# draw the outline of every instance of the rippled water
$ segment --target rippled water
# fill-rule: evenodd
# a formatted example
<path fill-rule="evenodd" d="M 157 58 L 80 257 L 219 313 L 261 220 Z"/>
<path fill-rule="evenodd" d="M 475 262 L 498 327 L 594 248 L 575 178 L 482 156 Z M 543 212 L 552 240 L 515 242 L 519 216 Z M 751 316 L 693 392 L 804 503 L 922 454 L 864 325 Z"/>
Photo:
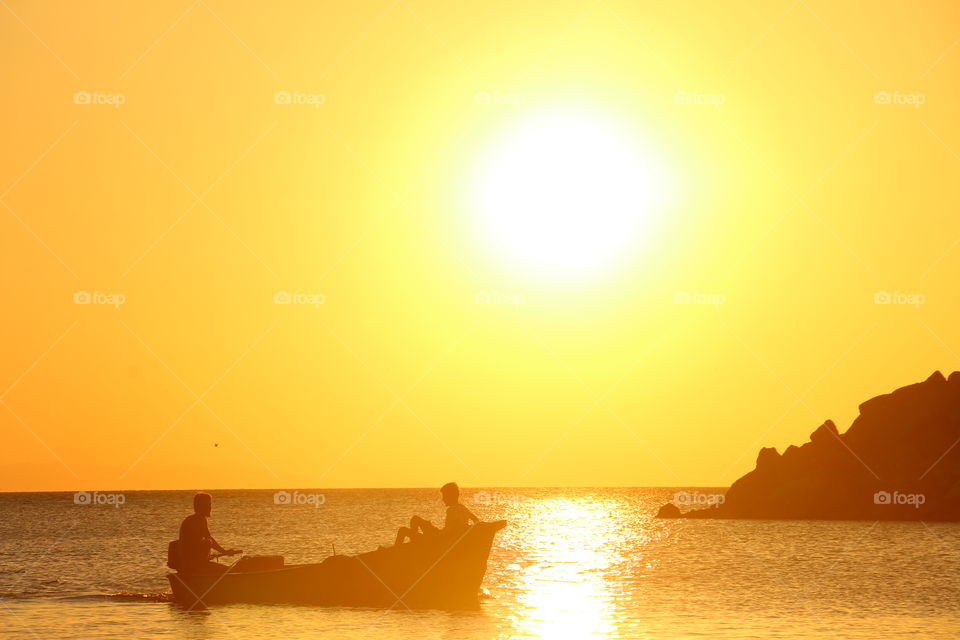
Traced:
<path fill-rule="evenodd" d="M 476 640 L 494 638 L 889 638 L 960 638 L 960 525 L 927 523 L 724 521 L 661 521 L 650 517 L 675 489 L 651 489 L 491 489 L 481 496 L 495 504 L 473 504 L 471 491 L 464 491 L 464 500 L 482 519 L 507 519 L 511 524 L 497 537 L 484 585 L 488 593 L 480 612 L 457 612 L 237 605 L 190 612 L 166 600 L 165 548 L 190 506 L 189 492 L 127 492 L 122 506 L 74 504 L 73 494 L 0 494 L 0 638 L 220 638 L 240 640 L 281 634 L 287 638 L 431 638 Z M 255 554 L 283 554 L 289 562 L 318 561 L 331 552 L 354 553 L 391 543 L 394 530 L 415 512 L 438 521 L 444 513 L 434 490 L 329 490 L 322 505 L 275 505 L 272 491 L 216 491 L 211 530 L 222 543 Z"/>

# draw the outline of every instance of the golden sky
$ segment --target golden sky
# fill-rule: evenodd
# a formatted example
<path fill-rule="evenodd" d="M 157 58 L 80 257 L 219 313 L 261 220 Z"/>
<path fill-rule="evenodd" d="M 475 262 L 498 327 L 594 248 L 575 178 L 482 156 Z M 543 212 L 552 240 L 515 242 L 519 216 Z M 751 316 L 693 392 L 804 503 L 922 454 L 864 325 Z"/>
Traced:
<path fill-rule="evenodd" d="M 0 336 L 0 490 L 147 488 L 436 486 L 453 478 L 466 486 L 575 485 L 726 485 L 753 466 L 758 447 L 800 443 L 827 417 L 845 430 L 862 400 L 960 365 L 957 276 L 960 265 L 960 119 L 960 9 L 951 2 L 485 2 L 402 0 L 338 3 L 199 0 L 159 3 L 0 1 L 0 140 L 0 294 L 4 303 Z M 523 237 L 509 258 L 475 211 L 478 175 L 498 144 L 561 111 L 586 115 L 640 146 L 663 197 L 601 270 L 535 270 L 523 258 L 543 248 L 539 237 Z M 581 156 L 559 133 L 552 141 L 576 160 L 606 173 L 610 158 Z M 604 217 L 601 205 L 582 212 L 586 225 Z"/>

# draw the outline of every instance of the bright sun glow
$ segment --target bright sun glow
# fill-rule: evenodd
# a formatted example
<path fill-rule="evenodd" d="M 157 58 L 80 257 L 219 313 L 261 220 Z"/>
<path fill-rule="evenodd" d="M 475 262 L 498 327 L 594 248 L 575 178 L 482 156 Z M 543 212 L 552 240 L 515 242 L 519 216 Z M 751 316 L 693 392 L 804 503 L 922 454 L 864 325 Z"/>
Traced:
<path fill-rule="evenodd" d="M 474 213 L 494 244 L 509 258 L 537 270 L 560 275 L 579 275 L 597 270 L 637 246 L 659 204 L 664 189 L 662 172 L 628 128 L 594 114 L 568 112 L 538 116 L 519 124 L 496 143 L 482 163 L 473 196 Z"/>

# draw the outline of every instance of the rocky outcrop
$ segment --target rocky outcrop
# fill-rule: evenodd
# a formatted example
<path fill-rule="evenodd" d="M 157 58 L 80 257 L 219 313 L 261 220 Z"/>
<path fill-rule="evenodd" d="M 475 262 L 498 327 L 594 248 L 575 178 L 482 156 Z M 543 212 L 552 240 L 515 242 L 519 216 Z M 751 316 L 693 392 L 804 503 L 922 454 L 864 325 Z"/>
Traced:
<path fill-rule="evenodd" d="M 960 521 L 960 372 L 954 372 L 946 379 L 938 370 L 926 380 L 868 400 L 859 406 L 860 414 L 843 435 L 829 419 L 811 434 L 810 441 L 799 447 L 790 445 L 781 456 L 773 447 L 760 449 L 755 469 L 731 484 L 722 504 L 677 515 L 668 510 L 666 517 L 707 518 L 909 520 Z"/>
<path fill-rule="evenodd" d="M 680 510 L 675 504 L 671 503 L 667 503 L 660 508 L 657 514 L 657 518 L 678 518 L 683 516 Z"/>

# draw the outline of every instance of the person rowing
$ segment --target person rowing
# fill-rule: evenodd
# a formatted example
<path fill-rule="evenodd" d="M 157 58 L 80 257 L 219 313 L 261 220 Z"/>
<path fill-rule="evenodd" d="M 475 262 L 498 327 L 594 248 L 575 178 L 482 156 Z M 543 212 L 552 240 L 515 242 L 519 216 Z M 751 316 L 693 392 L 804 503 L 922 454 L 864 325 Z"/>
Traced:
<path fill-rule="evenodd" d="M 228 567 L 215 562 L 211 561 L 211 549 L 222 555 L 230 556 L 242 553 L 242 551 L 233 549 L 226 549 L 215 540 L 210 533 L 207 522 L 212 510 L 212 496 L 205 492 L 197 492 L 193 498 L 194 513 L 184 519 L 179 530 L 179 550 L 182 566 L 181 571 L 196 573 L 217 573 L 226 571 Z"/>

